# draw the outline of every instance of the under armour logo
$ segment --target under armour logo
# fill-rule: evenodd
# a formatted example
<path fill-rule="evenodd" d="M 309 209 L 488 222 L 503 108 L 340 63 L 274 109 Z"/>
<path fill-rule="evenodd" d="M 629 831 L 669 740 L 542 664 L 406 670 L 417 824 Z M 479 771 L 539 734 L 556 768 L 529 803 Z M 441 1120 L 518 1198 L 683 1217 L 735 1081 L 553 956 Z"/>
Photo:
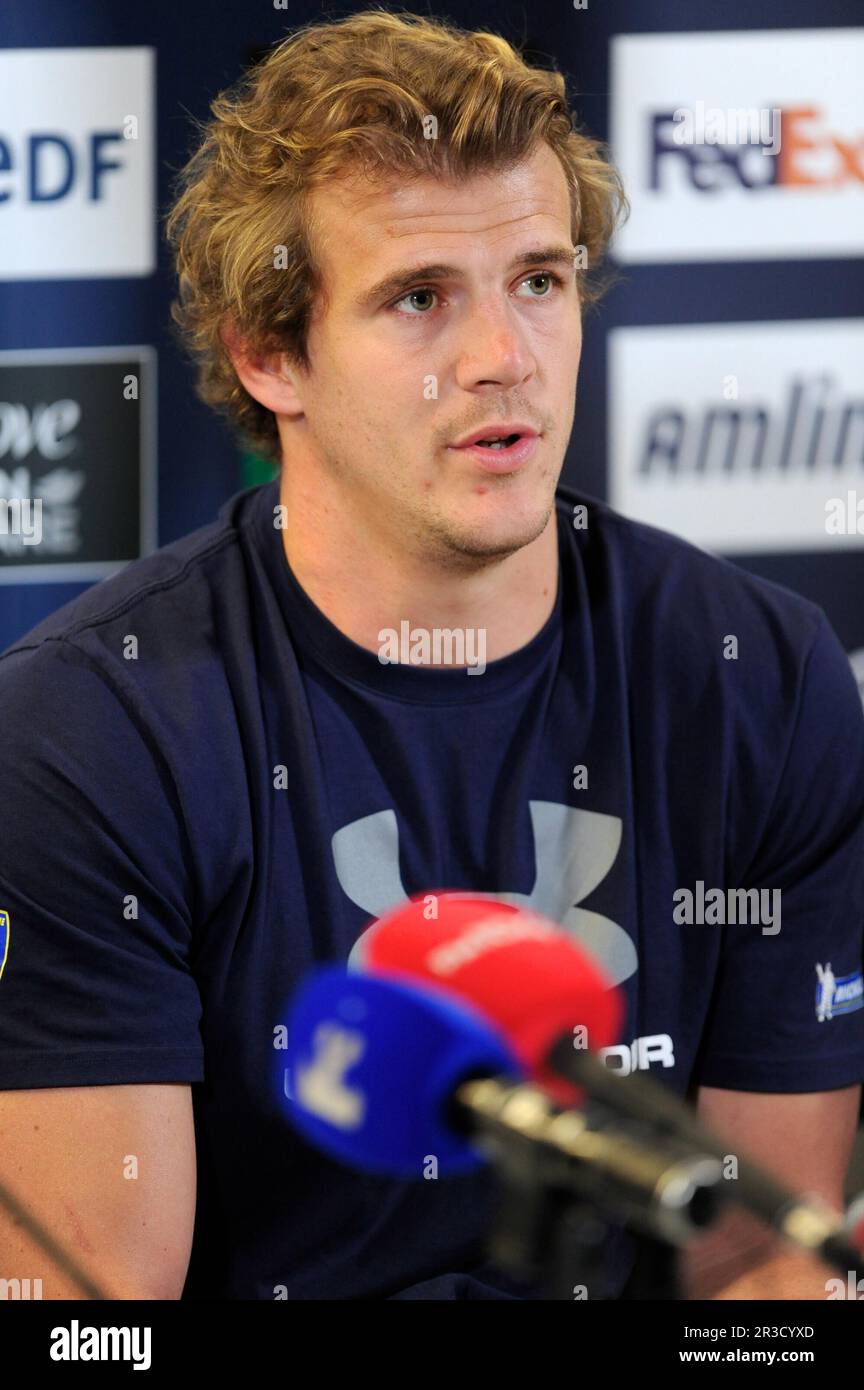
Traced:
<path fill-rule="evenodd" d="M 633 975 L 639 966 L 635 945 L 623 928 L 609 918 L 578 906 L 607 876 L 617 856 L 622 838 L 621 818 L 546 801 L 530 801 L 529 806 L 535 851 L 536 877 L 531 893 L 478 893 L 474 896 L 497 898 L 517 907 L 529 909 L 559 923 L 600 965 L 614 985 Z M 345 826 L 332 836 L 332 851 L 338 880 L 347 897 L 370 916 L 377 918 L 408 900 L 399 867 L 399 829 L 393 809 L 372 814 Z"/>

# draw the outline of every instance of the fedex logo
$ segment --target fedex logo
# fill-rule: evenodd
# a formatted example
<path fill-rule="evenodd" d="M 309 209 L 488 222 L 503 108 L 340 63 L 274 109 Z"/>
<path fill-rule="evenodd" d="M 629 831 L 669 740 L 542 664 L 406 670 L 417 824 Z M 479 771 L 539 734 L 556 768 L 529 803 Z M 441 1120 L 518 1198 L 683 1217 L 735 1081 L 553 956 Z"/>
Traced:
<path fill-rule="evenodd" d="M 731 186 L 749 190 L 771 187 L 836 187 L 848 183 L 864 185 L 864 134 L 845 139 L 830 129 L 825 111 L 809 104 L 785 109 L 762 109 L 756 130 L 748 126 L 746 134 L 756 133 L 757 140 L 712 140 L 712 134 L 737 133 L 742 124 L 736 119 L 744 112 L 714 110 L 714 125 L 703 122 L 702 139 L 682 138 L 695 123 L 688 108 L 655 112 L 650 115 L 648 186 L 653 192 L 663 189 L 665 172 L 674 168 L 694 192 L 710 194 Z"/>
<path fill-rule="evenodd" d="M 864 138 L 859 75 L 864 68 L 863 28 L 617 35 L 611 42 L 610 144 L 631 204 L 631 215 L 615 236 L 613 253 L 622 262 L 723 261 L 860 256 L 864 250 Z"/>

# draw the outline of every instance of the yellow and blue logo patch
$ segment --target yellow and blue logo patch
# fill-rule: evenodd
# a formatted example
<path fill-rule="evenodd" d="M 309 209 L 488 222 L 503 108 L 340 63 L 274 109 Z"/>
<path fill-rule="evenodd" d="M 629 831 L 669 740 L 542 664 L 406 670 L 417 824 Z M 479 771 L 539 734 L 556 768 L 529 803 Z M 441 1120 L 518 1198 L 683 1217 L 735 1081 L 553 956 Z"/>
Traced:
<path fill-rule="evenodd" d="M 0 910 L 0 979 L 2 977 L 8 955 L 8 951 L 10 934 L 10 917 L 8 911 Z"/>

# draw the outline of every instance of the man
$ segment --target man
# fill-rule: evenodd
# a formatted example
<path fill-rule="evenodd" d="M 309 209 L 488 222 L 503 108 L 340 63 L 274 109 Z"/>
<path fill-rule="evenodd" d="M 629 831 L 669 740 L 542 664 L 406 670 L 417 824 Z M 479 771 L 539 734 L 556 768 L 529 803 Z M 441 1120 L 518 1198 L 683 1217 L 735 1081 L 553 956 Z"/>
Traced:
<path fill-rule="evenodd" d="M 3 1176 L 116 1296 L 225 1298 L 483 1298 L 532 1296 L 484 1261 L 491 1188 L 484 1175 L 405 1183 L 354 1175 L 311 1149 L 288 1127 L 274 1083 L 274 1045 L 291 991 L 317 961 L 345 960 L 367 921 L 413 893 L 444 887 L 500 894 L 548 912 L 595 954 L 628 998 L 627 1034 L 609 1064 L 646 1068 L 698 1106 L 731 1146 L 839 1207 L 864 1073 L 864 1014 L 858 1009 L 817 1023 L 814 962 L 831 959 L 839 978 L 861 970 L 864 743 L 856 686 L 836 638 L 815 606 L 557 485 L 573 417 L 584 308 L 597 288 L 579 269 L 597 263 L 620 201 L 615 177 L 592 142 L 573 131 L 560 76 L 532 70 L 501 40 L 380 13 L 304 30 L 276 49 L 238 92 L 220 98 L 168 224 L 181 279 L 176 318 L 200 365 L 200 392 L 282 465 L 279 482 L 232 497 L 214 523 L 94 588 L 15 644 L 0 660 L 0 718 L 23 734 L 0 753 L 7 823 L 0 886 L 12 928 L 0 1013 Z M 825 1269 L 782 1250 L 739 1215 L 705 1238 L 683 1267 L 690 1296 L 825 1297 Z M 782 892 L 782 922 L 676 921 L 674 894 L 703 887 Z M 619 1239 L 599 1297 L 622 1294 L 633 1250 Z M 7 1224 L 2 1233 L 4 1273 L 26 1266 L 31 1246 Z M 59 1273 L 45 1296 L 76 1295 Z M 472 440 L 516 435 L 504 448 Z"/>

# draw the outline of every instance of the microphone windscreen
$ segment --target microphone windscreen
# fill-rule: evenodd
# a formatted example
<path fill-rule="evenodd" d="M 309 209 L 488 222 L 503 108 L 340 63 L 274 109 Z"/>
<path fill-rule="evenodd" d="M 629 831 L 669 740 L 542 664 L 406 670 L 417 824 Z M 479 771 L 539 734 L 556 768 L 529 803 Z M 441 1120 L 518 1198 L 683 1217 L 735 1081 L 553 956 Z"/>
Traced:
<path fill-rule="evenodd" d="M 375 921 L 360 935 L 348 961 L 351 968 L 434 984 L 471 1003 L 499 1028 L 527 1071 L 563 1105 L 581 1102 L 583 1094 L 550 1066 L 549 1053 L 565 1032 L 577 1047 L 595 1051 L 618 1042 L 624 1011 L 623 997 L 588 954 L 554 921 L 487 896 L 442 892 L 421 894 Z"/>
<path fill-rule="evenodd" d="M 292 998 L 281 1061 L 277 1068 L 278 1092 L 290 1120 L 305 1138 L 345 1165 L 386 1176 L 421 1180 L 433 1161 L 437 1177 L 470 1171 L 487 1161 L 453 1126 L 452 1100 L 461 1081 L 494 1074 L 522 1080 L 524 1073 L 513 1052 L 495 1028 L 469 1005 L 433 988 L 399 979 L 362 975 L 339 966 L 326 966 L 309 976 Z"/>

